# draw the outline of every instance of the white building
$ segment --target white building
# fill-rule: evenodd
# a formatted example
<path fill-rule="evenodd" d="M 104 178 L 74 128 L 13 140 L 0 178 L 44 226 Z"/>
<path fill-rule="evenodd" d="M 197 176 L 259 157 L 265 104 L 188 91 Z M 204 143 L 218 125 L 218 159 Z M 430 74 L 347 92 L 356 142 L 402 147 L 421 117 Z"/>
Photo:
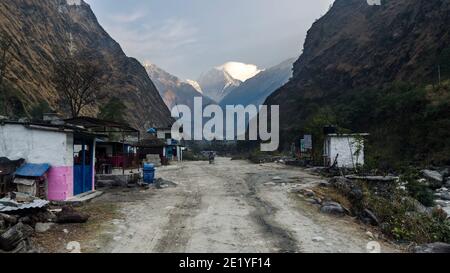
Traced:
<path fill-rule="evenodd" d="M 54 125 L 47 123 L 31 123 L 11 122 L 3 121 L 0 125 L 0 157 L 5 157 L 11 160 L 25 159 L 26 163 L 41 164 L 48 164 L 51 166 L 47 176 L 48 186 L 48 200 L 63 201 L 68 199 L 73 196 L 94 190 L 95 156 L 95 136 L 80 128 L 72 126 L 62 125 Z"/>
<path fill-rule="evenodd" d="M 365 146 L 365 141 L 364 137 L 368 136 L 370 134 L 328 134 L 325 139 L 324 144 L 324 163 L 326 167 L 332 166 L 335 162 L 337 167 L 346 168 L 354 168 L 358 166 L 363 166 L 365 163 L 365 156 L 364 152 Z"/>

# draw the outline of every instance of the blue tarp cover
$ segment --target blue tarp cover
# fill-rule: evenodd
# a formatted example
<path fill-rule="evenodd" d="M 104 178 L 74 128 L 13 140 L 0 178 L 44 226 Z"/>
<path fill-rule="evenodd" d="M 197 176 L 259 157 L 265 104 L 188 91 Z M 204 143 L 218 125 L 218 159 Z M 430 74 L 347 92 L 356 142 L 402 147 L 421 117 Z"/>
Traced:
<path fill-rule="evenodd" d="M 25 164 L 16 171 L 16 176 L 27 177 L 40 177 L 42 176 L 49 170 L 50 166 L 49 164 L 32 164 L 28 163 L 26 164 Z"/>

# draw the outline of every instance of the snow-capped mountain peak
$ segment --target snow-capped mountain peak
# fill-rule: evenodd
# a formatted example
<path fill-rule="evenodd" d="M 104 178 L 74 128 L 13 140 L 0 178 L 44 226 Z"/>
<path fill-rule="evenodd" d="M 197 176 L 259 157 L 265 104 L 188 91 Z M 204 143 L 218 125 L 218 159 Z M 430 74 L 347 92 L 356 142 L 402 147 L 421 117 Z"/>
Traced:
<path fill-rule="evenodd" d="M 205 73 L 203 73 L 197 81 L 203 90 L 203 94 L 207 96 L 217 102 L 218 102 L 228 94 L 235 88 L 239 86 L 242 82 L 232 77 L 228 72 L 223 69 L 216 67 Z"/>
<path fill-rule="evenodd" d="M 225 71 L 228 74 L 235 79 L 244 82 L 260 73 L 262 70 L 259 69 L 258 66 L 251 64 L 247 64 L 239 62 L 228 62 L 220 66 L 216 67 L 216 69 Z"/>
<path fill-rule="evenodd" d="M 187 79 L 186 82 L 187 83 L 189 84 L 196 90 L 200 93 L 203 93 L 203 91 L 199 83 L 198 82 L 193 80 Z"/>

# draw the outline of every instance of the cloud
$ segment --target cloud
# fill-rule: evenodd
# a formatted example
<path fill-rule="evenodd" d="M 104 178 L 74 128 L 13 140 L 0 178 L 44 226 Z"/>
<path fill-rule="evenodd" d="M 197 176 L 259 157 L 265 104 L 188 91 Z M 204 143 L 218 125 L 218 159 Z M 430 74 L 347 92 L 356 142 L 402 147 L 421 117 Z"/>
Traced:
<path fill-rule="evenodd" d="M 198 29 L 188 22 L 182 19 L 172 18 L 153 24 L 145 22 L 133 23 L 132 19 L 140 17 L 137 15 L 131 16 L 128 18 L 123 17 L 123 20 L 129 20 L 130 24 L 117 24 L 117 21 L 108 23 L 109 28 L 114 28 L 114 36 L 126 51 L 128 55 L 136 57 L 142 60 L 151 59 L 152 56 L 158 55 L 162 57 L 164 56 L 168 58 L 172 57 L 173 51 L 181 47 L 191 45 L 197 42 L 197 37 Z"/>
<path fill-rule="evenodd" d="M 129 14 L 119 14 L 109 15 L 108 17 L 109 20 L 114 21 L 120 23 L 132 23 L 140 20 L 145 18 L 146 17 L 150 16 L 149 15 L 142 11 L 135 11 Z"/>
<path fill-rule="evenodd" d="M 216 68 L 223 70 L 227 72 L 234 78 L 244 82 L 245 81 L 255 76 L 261 72 L 261 71 L 256 65 L 237 62 L 228 62 L 223 65 Z"/>

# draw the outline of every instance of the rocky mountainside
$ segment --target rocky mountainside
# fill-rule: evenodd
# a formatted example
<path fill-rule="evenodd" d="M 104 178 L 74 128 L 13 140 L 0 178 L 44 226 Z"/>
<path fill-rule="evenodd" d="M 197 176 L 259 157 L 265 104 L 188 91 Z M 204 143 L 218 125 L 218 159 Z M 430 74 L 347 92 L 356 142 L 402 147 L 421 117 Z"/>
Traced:
<path fill-rule="evenodd" d="M 447 87 L 438 88 L 432 86 L 438 82 L 438 69 L 440 65 L 442 80 L 449 76 L 450 64 L 450 0 L 395 0 L 383 1 L 381 6 L 369 6 L 366 0 L 336 0 L 327 14 L 313 24 L 307 35 L 303 53 L 294 65 L 293 78 L 268 98 L 266 103 L 280 105 L 282 137 L 286 146 L 299 135 L 306 132 L 311 132 L 313 127 L 329 123 L 335 123 L 353 131 L 364 131 L 372 133 L 371 143 L 377 146 L 377 153 L 382 149 L 389 150 L 389 155 L 393 157 L 403 156 L 411 160 L 434 157 L 444 161 L 450 159 L 441 151 L 450 148 L 442 139 L 449 138 L 450 129 Z"/>
<path fill-rule="evenodd" d="M 237 87 L 241 85 L 241 81 L 234 78 L 222 67 L 214 68 L 207 72 L 202 74 L 197 81 L 201 87 L 204 95 L 208 97 L 217 102 L 219 102 L 233 90 Z"/>
<path fill-rule="evenodd" d="M 231 91 L 220 103 L 222 106 L 231 105 L 262 105 L 269 95 L 288 82 L 292 75 L 292 70 L 293 64 L 296 59 L 289 59 L 280 64 L 263 71 L 243 83 L 238 87 Z"/>
<path fill-rule="evenodd" d="M 193 103 L 195 97 L 202 97 L 204 105 L 212 104 L 214 102 L 207 97 L 204 97 L 202 93 L 198 92 L 201 90 L 200 86 L 197 86 L 198 89 L 194 88 L 195 82 L 188 83 L 181 80 L 175 76 L 170 74 L 153 64 L 146 64 L 145 67 L 148 74 L 151 79 L 154 83 L 161 96 L 170 110 L 176 105 L 186 105 L 193 109 Z"/>
<path fill-rule="evenodd" d="M 95 51 L 95 57 L 104 69 L 104 73 L 109 77 L 108 85 L 103 88 L 108 98 L 87 110 L 82 114 L 95 116 L 98 111 L 98 106 L 110 97 L 119 97 L 127 107 L 127 120 L 133 125 L 140 128 L 146 128 L 150 126 L 168 126 L 171 122 L 170 113 L 147 74 L 143 66 L 136 60 L 125 55 L 119 44 L 114 41 L 99 24 L 88 4 L 81 0 L 46 0 L 40 1 L 28 0 L 0 1 L 0 31 L 4 31 L 13 38 L 13 55 L 12 63 L 8 68 L 7 81 L 9 87 L 26 114 L 36 105 L 42 102 L 47 102 L 53 109 L 61 111 L 61 105 L 57 105 L 59 97 L 51 81 L 51 68 L 57 57 L 62 58 L 72 51 L 83 50 Z"/>

